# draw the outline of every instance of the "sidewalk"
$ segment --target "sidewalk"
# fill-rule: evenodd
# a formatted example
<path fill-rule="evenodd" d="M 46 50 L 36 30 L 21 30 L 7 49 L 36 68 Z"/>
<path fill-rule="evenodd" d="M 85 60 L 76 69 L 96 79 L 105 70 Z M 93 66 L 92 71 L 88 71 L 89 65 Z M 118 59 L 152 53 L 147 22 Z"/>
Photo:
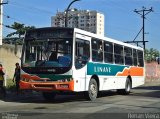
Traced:
<path fill-rule="evenodd" d="M 145 79 L 145 83 L 144 86 L 160 86 L 160 79 Z"/>
<path fill-rule="evenodd" d="M 25 100 L 23 99 L 27 100 L 25 99 L 30 98 L 36 97 L 42 94 L 40 92 L 30 91 L 23 91 L 17 94 L 15 91 L 6 91 L 6 94 L 5 101 L 15 101 L 15 102 L 19 100 Z"/>

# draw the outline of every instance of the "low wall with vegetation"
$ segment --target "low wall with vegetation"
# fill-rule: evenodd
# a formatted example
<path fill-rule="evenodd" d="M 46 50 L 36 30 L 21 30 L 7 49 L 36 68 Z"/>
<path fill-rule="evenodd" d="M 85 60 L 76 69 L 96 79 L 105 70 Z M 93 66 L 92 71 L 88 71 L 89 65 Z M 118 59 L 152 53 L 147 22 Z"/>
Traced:
<path fill-rule="evenodd" d="M 15 63 L 18 62 L 20 63 L 20 58 L 22 46 L 18 45 L 2 44 L 4 45 L 0 46 L 0 63 L 2 63 L 2 64 L 5 69 L 7 76 L 7 78 L 13 78 L 14 71 L 15 67 Z"/>

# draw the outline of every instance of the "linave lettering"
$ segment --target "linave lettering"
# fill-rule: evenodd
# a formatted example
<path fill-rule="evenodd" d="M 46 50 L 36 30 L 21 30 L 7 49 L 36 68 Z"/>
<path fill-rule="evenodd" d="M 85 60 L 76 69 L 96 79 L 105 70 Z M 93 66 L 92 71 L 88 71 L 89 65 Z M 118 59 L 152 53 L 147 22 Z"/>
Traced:
<path fill-rule="evenodd" d="M 94 72 L 101 72 L 106 73 L 104 72 L 110 73 L 111 71 L 111 67 L 94 67 Z"/>

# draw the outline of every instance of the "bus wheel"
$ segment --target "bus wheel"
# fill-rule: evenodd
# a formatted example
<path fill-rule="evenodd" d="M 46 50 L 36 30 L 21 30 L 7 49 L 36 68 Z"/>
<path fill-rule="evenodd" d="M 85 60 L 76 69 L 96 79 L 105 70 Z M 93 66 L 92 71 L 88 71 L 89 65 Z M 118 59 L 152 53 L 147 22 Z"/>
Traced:
<path fill-rule="evenodd" d="M 86 95 L 87 99 L 92 100 L 90 101 L 94 101 L 97 97 L 98 92 L 98 88 L 96 80 L 93 78 L 92 78 L 89 83 L 89 88 L 87 93 L 86 91 Z"/>
<path fill-rule="evenodd" d="M 49 101 L 53 101 L 54 100 L 56 95 L 55 92 L 44 92 L 42 93 L 45 100 Z"/>
<path fill-rule="evenodd" d="M 130 93 L 132 86 L 131 80 L 128 78 L 127 78 L 125 86 L 125 89 L 119 89 L 116 91 L 120 94 L 127 95 Z"/>

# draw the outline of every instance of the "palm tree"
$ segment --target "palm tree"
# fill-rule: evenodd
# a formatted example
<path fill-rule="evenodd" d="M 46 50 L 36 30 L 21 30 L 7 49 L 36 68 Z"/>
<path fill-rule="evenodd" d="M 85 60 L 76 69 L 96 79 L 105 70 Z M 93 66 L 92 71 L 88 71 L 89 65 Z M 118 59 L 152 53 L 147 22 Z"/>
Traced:
<path fill-rule="evenodd" d="M 18 38 L 15 42 L 15 46 L 14 53 L 16 56 L 17 52 L 17 46 L 18 44 L 22 44 L 22 37 L 25 33 L 26 30 L 33 29 L 36 27 L 32 26 L 25 26 L 25 25 L 20 23 L 14 22 L 15 23 L 10 26 L 7 27 L 11 28 L 15 30 L 15 32 L 13 32 L 7 35 L 7 37 L 10 37 L 14 35 L 18 35 Z"/>
<path fill-rule="evenodd" d="M 7 37 L 10 37 L 14 35 L 18 35 L 18 38 L 21 39 L 22 35 L 24 35 L 26 30 L 33 29 L 36 27 L 32 26 L 26 26 L 23 24 L 17 22 L 13 22 L 15 23 L 10 26 L 7 27 L 14 29 L 15 31 L 16 29 L 16 31 L 7 35 Z"/>

